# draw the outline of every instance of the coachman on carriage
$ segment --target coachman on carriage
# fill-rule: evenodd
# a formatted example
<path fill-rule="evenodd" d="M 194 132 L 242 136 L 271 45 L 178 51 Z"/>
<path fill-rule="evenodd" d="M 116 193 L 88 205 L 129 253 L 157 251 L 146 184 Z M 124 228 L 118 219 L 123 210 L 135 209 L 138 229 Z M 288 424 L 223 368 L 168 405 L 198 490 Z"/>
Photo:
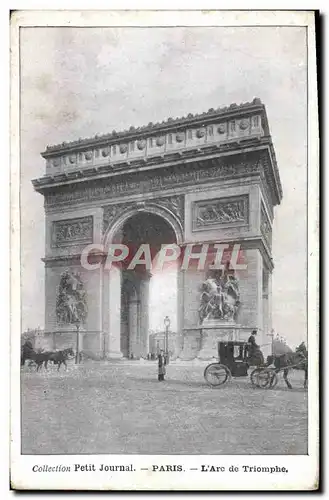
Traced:
<path fill-rule="evenodd" d="M 248 340 L 248 342 L 236 342 L 230 341 L 218 343 L 218 348 L 219 362 L 209 364 L 204 371 L 204 377 L 208 384 L 214 387 L 220 386 L 226 383 L 233 377 L 247 377 L 249 368 L 254 367 L 250 375 L 250 379 L 253 386 L 264 388 L 274 388 L 278 382 L 277 374 L 283 371 L 283 379 L 290 390 L 292 387 L 288 379 L 288 372 L 292 369 L 304 371 L 305 375 L 304 380 L 304 388 L 307 388 L 308 366 L 308 354 L 304 341 L 299 345 L 294 353 L 289 347 L 283 353 L 284 347 L 280 347 L 279 355 L 274 353 L 268 357 L 265 364 L 263 355 L 255 340 L 256 331 L 254 330 Z"/>

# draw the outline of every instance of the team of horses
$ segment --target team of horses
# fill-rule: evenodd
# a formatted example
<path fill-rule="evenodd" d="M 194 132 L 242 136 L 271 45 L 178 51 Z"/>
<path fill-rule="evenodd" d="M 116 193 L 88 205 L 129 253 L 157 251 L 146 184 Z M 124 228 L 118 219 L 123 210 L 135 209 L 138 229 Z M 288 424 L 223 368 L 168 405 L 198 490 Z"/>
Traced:
<path fill-rule="evenodd" d="M 276 373 L 283 371 L 283 377 L 286 384 L 289 389 L 293 389 L 288 377 L 289 371 L 293 369 L 304 371 L 304 388 L 306 388 L 308 383 L 308 353 L 304 341 L 296 348 L 295 352 L 289 352 L 279 355 L 271 355 L 267 357 L 266 366 L 268 367 L 273 366 Z M 21 366 L 24 366 L 26 361 L 29 360 L 35 364 L 38 372 L 44 364 L 45 369 L 47 369 L 49 361 L 58 366 L 58 372 L 62 363 L 67 369 L 67 360 L 74 358 L 75 354 L 72 348 L 68 348 L 58 351 L 34 351 L 31 341 L 26 341 L 21 348 Z M 262 364 L 262 355 L 258 361 L 254 360 L 253 364 L 258 366 Z"/>
<path fill-rule="evenodd" d="M 307 388 L 308 382 L 308 354 L 306 346 L 304 342 L 303 342 L 296 348 L 295 352 L 288 352 L 284 354 L 278 355 L 271 355 L 267 357 L 267 361 L 266 365 L 269 366 L 273 365 L 276 373 L 283 371 L 283 377 L 286 384 L 289 389 L 292 389 L 292 385 L 288 379 L 288 375 L 289 371 L 293 369 L 298 370 L 304 371 L 304 388 Z"/>
<path fill-rule="evenodd" d="M 288 352 L 281 354 L 274 354 L 267 356 L 266 361 L 265 360 L 262 352 L 259 347 L 249 356 L 248 351 L 248 347 L 245 360 L 250 367 L 266 368 L 272 368 L 275 373 L 283 372 L 283 378 L 288 388 L 292 390 L 292 386 L 288 378 L 289 370 L 299 370 L 304 371 L 304 388 L 307 388 L 308 382 L 308 352 L 305 343 L 303 342 L 296 348 L 295 352 Z M 240 355 L 237 359 L 244 359 L 241 352 Z M 273 377 L 272 382 L 277 379 Z"/>
<path fill-rule="evenodd" d="M 72 348 L 67 348 L 63 350 L 55 351 L 44 351 L 40 350 L 38 351 L 34 350 L 31 341 L 26 341 L 21 348 L 21 366 L 24 366 L 27 360 L 36 365 L 37 372 L 44 366 L 46 370 L 48 367 L 48 363 L 51 362 L 58 367 L 58 372 L 62 363 L 67 369 L 67 361 L 75 356 L 74 352 Z"/>

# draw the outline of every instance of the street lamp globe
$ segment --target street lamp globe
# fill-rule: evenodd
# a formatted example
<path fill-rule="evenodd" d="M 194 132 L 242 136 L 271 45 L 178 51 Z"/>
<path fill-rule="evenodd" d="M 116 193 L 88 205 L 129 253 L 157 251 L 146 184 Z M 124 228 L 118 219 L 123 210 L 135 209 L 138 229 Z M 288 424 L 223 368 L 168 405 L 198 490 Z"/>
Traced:
<path fill-rule="evenodd" d="M 170 324 L 170 320 L 169 316 L 166 316 L 164 319 L 164 324 L 166 328 L 169 328 Z"/>

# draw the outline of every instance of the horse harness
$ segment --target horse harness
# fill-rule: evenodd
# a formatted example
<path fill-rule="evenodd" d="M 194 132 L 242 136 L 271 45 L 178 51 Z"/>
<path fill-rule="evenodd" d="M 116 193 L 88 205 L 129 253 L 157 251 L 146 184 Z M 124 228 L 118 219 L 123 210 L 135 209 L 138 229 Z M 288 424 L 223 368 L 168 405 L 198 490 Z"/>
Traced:
<path fill-rule="evenodd" d="M 49 361 L 52 361 L 53 363 L 58 365 L 58 371 L 62 363 L 63 364 L 67 367 L 66 361 L 68 360 L 70 355 L 74 357 L 74 354 L 72 348 L 68 348 L 61 351 L 49 352 L 38 353 L 36 356 L 35 361 L 37 365 L 37 371 L 41 367 L 43 363 L 46 369 Z"/>

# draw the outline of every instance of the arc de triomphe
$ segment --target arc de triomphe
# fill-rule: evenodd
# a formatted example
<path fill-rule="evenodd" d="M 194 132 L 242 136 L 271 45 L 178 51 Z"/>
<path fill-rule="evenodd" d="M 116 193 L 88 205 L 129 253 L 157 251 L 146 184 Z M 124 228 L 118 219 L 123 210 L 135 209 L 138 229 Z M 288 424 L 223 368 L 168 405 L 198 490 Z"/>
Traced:
<path fill-rule="evenodd" d="M 207 277 L 207 270 L 190 269 L 177 271 L 177 328 L 176 355 L 184 359 L 191 359 L 203 353 L 207 357 L 210 346 L 209 339 L 229 338 L 245 339 L 253 328 L 258 328 L 260 344 L 270 342 L 266 335 L 271 329 L 272 226 L 275 206 L 281 202 L 282 190 L 265 108 L 258 98 L 249 103 L 210 110 L 206 113 L 179 118 L 111 134 L 48 147 L 42 155 L 46 161 L 46 174 L 33 182 L 35 190 L 44 196 L 46 225 L 45 264 L 45 328 L 54 347 L 74 343 L 72 327 L 57 323 L 56 304 L 62 272 L 79 273 L 86 292 L 88 311 L 86 322 L 83 326 L 83 349 L 100 357 L 145 356 L 148 350 L 148 310 L 150 273 L 121 270 L 114 266 L 106 271 L 103 261 L 91 271 L 81 266 L 81 253 L 88 244 L 101 244 L 106 248 L 112 242 L 125 242 L 130 248 L 151 238 L 157 250 L 165 243 L 175 243 L 183 249 L 192 244 L 219 243 L 232 247 L 238 244 L 246 270 L 235 273 L 239 284 L 239 308 L 234 320 L 203 324 L 200 318 L 200 287 Z"/>

